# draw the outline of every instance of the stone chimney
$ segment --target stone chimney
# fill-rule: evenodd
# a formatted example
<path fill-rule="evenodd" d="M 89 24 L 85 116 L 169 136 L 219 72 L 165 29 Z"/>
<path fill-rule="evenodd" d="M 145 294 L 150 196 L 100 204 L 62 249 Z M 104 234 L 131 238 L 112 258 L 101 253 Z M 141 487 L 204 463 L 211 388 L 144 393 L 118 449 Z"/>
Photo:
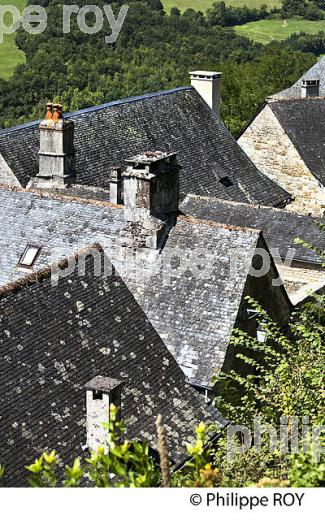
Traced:
<path fill-rule="evenodd" d="M 110 174 L 110 192 L 109 196 L 110 198 L 110 202 L 114 204 L 122 204 L 122 175 L 121 168 L 119 167 L 113 167 Z"/>
<path fill-rule="evenodd" d="M 313 97 L 318 97 L 319 95 L 320 81 L 319 79 L 303 79 L 302 81 L 301 92 L 301 96 L 302 98 Z"/>
<path fill-rule="evenodd" d="M 220 96 L 221 78 L 222 72 L 198 71 L 191 71 L 190 76 L 191 84 L 197 91 L 215 113 L 220 117 L 220 107 L 221 101 Z"/>
<path fill-rule="evenodd" d="M 108 430 L 102 425 L 109 422 L 109 413 L 110 405 L 114 404 L 120 411 L 121 407 L 121 387 L 123 383 L 110 377 L 96 376 L 85 385 L 86 391 L 86 418 L 87 440 L 87 446 L 90 451 L 96 451 L 100 446 L 107 447 L 107 440 Z"/>
<path fill-rule="evenodd" d="M 47 103 L 47 109 L 45 119 L 41 121 L 39 126 L 40 134 L 39 165 L 39 171 L 36 177 L 36 187 L 41 188 L 63 188 L 73 182 L 75 177 L 75 155 L 73 142 L 74 136 L 74 123 L 71 121 L 66 121 L 62 114 L 62 106 L 58 104 Z"/>
<path fill-rule="evenodd" d="M 123 174 L 124 204 L 126 208 L 128 219 L 133 220 L 142 220 L 150 215 L 164 221 L 172 215 L 177 215 L 179 203 L 179 166 L 177 165 L 175 152 L 170 154 L 158 151 L 141 153 L 127 160 L 126 159 L 127 167 Z"/>
<path fill-rule="evenodd" d="M 123 246 L 136 248 L 147 247 L 158 249 L 168 234 L 169 230 L 175 223 L 178 212 L 179 202 L 179 167 L 176 161 L 176 154 L 155 151 L 142 153 L 126 160 L 127 167 L 123 174 L 123 190 L 126 224 L 121 235 Z"/>

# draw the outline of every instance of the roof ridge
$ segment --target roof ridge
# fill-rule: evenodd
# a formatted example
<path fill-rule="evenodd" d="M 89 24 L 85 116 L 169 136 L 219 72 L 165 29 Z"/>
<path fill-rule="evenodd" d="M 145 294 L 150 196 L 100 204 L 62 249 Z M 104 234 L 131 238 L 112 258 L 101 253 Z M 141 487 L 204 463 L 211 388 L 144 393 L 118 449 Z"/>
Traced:
<path fill-rule="evenodd" d="M 315 96 L 307 97 L 295 96 L 278 98 L 272 97 L 277 95 L 276 94 L 267 98 L 267 104 L 271 104 L 285 102 L 296 101 L 307 102 L 320 100 L 324 100 L 325 96 Z"/>
<path fill-rule="evenodd" d="M 105 252 L 103 248 L 99 243 L 94 243 L 91 245 L 81 249 L 74 253 L 65 257 L 59 261 L 48 265 L 40 270 L 27 275 L 16 280 L 8 283 L 0 287 L 0 299 L 12 293 L 17 293 L 25 287 L 32 285 L 47 278 L 51 275 L 53 267 L 61 269 L 65 269 L 69 264 L 70 260 L 78 260 L 81 255 L 87 256 L 91 251 L 95 249 L 101 253 Z"/>
<path fill-rule="evenodd" d="M 166 95 L 182 91 L 190 90 L 194 90 L 194 87 L 190 86 L 185 86 L 181 87 L 176 87 L 172 89 L 165 90 L 156 92 L 143 94 L 120 99 L 89 107 L 82 109 L 77 110 L 73 112 L 68 112 L 64 114 L 64 117 L 72 117 L 88 113 L 95 112 L 107 108 L 119 105 L 121 105 L 152 98 L 163 95 Z M 8 128 L 0 129 L 0 136 L 4 135 L 27 128 L 31 128 L 38 125 L 41 120 L 34 120 L 23 124 Z"/>
<path fill-rule="evenodd" d="M 310 215 L 301 214 L 296 211 L 288 210 L 286 208 L 282 208 L 270 206 L 259 204 L 254 204 L 250 203 L 224 199 L 217 197 L 208 196 L 189 193 L 182 202 L 181 207 L 185 207 L 187 199 L 193 199 L 209 201 L 214 201 L 219 202 L 223 204 L 227 204 L 237 206 L 244 206 L 254 208 L 258 210 L 263 209 L 274 211 L 280 213 L 284 213 L 287 215 L 292 215 L 297 216 L 316 221 L 322 221 L 322 217 L 317 217 Z"/>
<path fill-rule="evenodd" d="M 210 227 L 217 227 L 225 229 L 232 231 L 239 231 L 248 232 L 253 234 L 262 235 L 262 230 L 254 228 L 238 226 L 227 224 L 210 220 L 206 220 L 199 218 L 185 215 L 181 215 L 177 218 L 179 220 L 195 224 L 206 225 Z"/>
<path fill-rule="evenodd" d="M 93 199 L 88 199 L 74 195 L 67 194 L 56 191 L 35 189 L 31 188 L 26 188 L 15 186 L 6 185 L 0 183 L 0 190 L 5 190 L 9 191 L 18 192 L 30 193 L 40 198 L 48 198 L 50 199 L 67 201 L 77 203 L 87 204 L 115 209 L 124 209 L 124 206 L 120 204 L 115 204 L 108 201 Z"/>

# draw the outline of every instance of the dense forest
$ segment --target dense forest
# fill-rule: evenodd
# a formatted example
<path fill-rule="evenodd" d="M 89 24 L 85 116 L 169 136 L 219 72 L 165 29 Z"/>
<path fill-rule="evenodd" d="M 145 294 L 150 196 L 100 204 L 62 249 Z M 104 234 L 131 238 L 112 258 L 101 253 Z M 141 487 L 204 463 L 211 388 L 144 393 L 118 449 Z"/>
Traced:
<path fill-rule="evenodd" d="M 262 103 L 266 96 L 291 84 L 306 70 L 315 63 L 317 55 L 324 51 L 325 40 L 323 34 L 316 36 L 297 35 L 284 42 L 274 42 L 267 46 L 262 46 L 236 34 L 232 28 L 213 24 L 207 15 L 190 9 L 181 14 L 178 9 L 172 9 L 171 14 L 164 13 L 160 0 L 128 1 L 129 9 L 119 37 L 114 44 L 105 44 L 105 37 L 112 32 L 107 22 L 98 34 L 84 34 L 78 27 L 75 16 L 71 16 L 71 32 L 67 35 L 62 33 L 62 7 L 57 0 L 42 0 L 48 14 L 47 28 L 42 34 L 32 35 L 20 29 L 16 37 L 17 46 L 26 53 L 26 64 L 18 66 L 14 76 L 8 81 L 0 80 L 0 126 L 7 127 L 37 118 L 42 114 L 46 100 L 55 99 L 63 103 L 65 110 L 73 110 L 120 98 L 161 90 L 188 84 L 188 70 L 195 69 L 221 70 L 224 74 L 222 88 L 222 118 L 235 135 L 251 117 Z M 123 2 L 111 4 L 117 14 Z M 92 3 L 101 6 L 108 1 L 96 0 Z M 87 20 L 90 26 L 94 21 L 91 14 Z"/>

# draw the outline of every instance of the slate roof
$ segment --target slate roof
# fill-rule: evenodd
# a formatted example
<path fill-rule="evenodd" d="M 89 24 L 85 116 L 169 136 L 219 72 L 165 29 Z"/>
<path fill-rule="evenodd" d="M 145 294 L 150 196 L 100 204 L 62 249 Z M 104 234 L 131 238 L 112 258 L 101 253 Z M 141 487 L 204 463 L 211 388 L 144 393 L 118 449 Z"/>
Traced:
<path fill-rule="evenodd" d="M 220 224 L 179 217 L 176 225 L 171 231 L 165 246 L 161 253 L 154 258 L 151 251 L 145 250 L 134 258 L 130 255 L 121 259 L 117 255 L 114 260 L 123 278 L 171 352 L 177 360 L 191 383 L 212 388 L 211 379 L 224 365 L 231 335 L 236 322 L 250 266 L 259 238 L 259 232 L 250 229 L 234 228 Z M 231 275 L 231 260 L 240 252 L 236 273 Z"/>
<path fill-rule="evenodd" d="M 164 342 L 192 383 L 210 387 L 213 374 L 223 366 L 230 338 L 236 319 L 252 257 L 259 238 L 258 231 L 180 217 L 172 230 L 162 251 L 144 248 L 141 252 L 119 246 L 119 233 L 123 229 L 123 209 L 108 204 L 79 202 L 64 199 L 59 201 L 27 191 L 0 189 L 0 218 L 3 223 L 0 238 L 1 284 L 11 281 L 23 275 L 15 267 L 27 243 L 37 244 L 43 248 L 34 268 L 39 269 L 50 262 L 52 250 L 60 258 L 95 241 L 101 243 L 133 294 Z M 241 252 L 236 275 L 230 276 L 230 258 Z"/>
<path fill-rule="evenodd" d="M 90 245 L 96 240 L 109 250 L 119 231 L 124 224 L 124 207 L 102 202 L 86 201 L 82 204 L 71 197 L 53 193 L 49 196 L 45 192 L 41 195 L 20 191 L 12 191 L 5 188 L 0 189 L 0 219 L 3 224 L 0 236 L 0 286 L 27 274 L 15 269 L 24 249 L 28 243 L 39 244 L 42 248 L 36 263 L 38 270 L 51 263 L 57 258 L 62 258 L 74 251 Z"/>
<path fill-rule="evenodd" d="M 297 97 L 301 97 L 301 87 L 303 79 L 320 79 L 320 90 L 319 92 L 320 96 L 325 96 L 325 57 L 323 57 L 305 73 L 290 87 L 279 92 L 271 96 L 274 99 L 293 98 Z"/>
<path fill-rule="evenodd" d="M 310 170 L 321 183 L 325 186 L 325 103 L 324 99 L 318 98 L 306 98 L 302 99 L 283 100 L 269 103 L 269 106 L 273 112 L 305 163 Z"/>
<path fill-rule="evenodd" d="M 82 448 L 86 443 L 85 417 L 86 383 L 97 375 L 115 378 L 123 382 L 121 414 L 126 423 L 128 438 L 147 440 L 152 447 L 156 447 L 155 420 L 159 412 L 164 417 L 173 464 L 186 459 L 186 441 L 193 440 L 194 427 L 202 420 L 208 423 L 225 423 L 213 406 L 205 404 L 203 396 L 186 384 L 184 375 L 115 269 L 110 273 L 94 276 L 94 260 L 87 250 L 81 253 L 85 259 L 85 275 L 79 276 L 80 254 L 72 272 L 53 287 L 48 268 L 8 286 L 0 289 L 0 377 L 1 385 L 0 408 L 0 460 L 6 467 L 5 485 L 26 485 L 24 466 L 45 449 L 56 449 L 65 463 L 71 463 L 74 456 L 82 454 Z M 100 246 L 93 246 L 99 251 L 103 261 L 104 254 Z"/>
<path fill-rule="evenodd" d="M 66 115 L 75 122 L 75 138 L 77 182 L 83 185 L 108 188 L 110 168 L 117 164 L 123 166 L 125 159 L 147 150 L 161 150 L 167 152 L 177 152 L 179 162 L 182 168 L 180 175 L 180 186 L 182 198 L 189 193 L 213 196 L 245 202 L 254 202 L 274 206 L 282 206 L 291 198 L 288 193 L 259 171 L 236 142 L 220 120 L 211 110 L 193 87 L 183 87 L 178 89 L 112 102 Z M 23 186 L 38 173 L 39 134 L 38 121 L 0 132 L 0 152 Z M 228 177 L 230 185 L 224 186 L 224 177 Z"/>
<path fill-rule="evenodd" d="M 230 225 L 243 226 L 247 226 L 258 229 L 263 231 L 263 235 L 272 254 L 273 258 L 278 258 L 285 259 L 289 248 L 295 249 L 294 260 L 302 262 L 321 265 L 322 259 L 312 251 L 300 245 L 294 243 L 295 238 L 300 238 L 316 246 L 321 250 L 325 250 L 325 240 L 324 233 L 321 233 L 316 225 L 316 222 L 325 222 L 325 219 L 319 219 L 280 209 L 225 201 L 218 199 L 189 195 L 183 202 L 180 209 L 187 215 L 191 215 L 201 219 L 213 220 L 219 222 Z"/>

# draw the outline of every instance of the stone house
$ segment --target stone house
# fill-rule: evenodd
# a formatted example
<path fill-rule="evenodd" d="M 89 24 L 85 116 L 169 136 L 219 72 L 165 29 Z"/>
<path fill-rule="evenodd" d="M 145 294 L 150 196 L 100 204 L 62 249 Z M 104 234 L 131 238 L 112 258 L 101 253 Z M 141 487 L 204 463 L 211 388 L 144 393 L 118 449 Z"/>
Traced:
<path fill-rule="evenodd" d="M 61 191 L 38 191 L 4 187 L 0 191 L 0 213 L 3 224 L 0 239 L 1 285 L 16 280 L 25 274 L 26 255 L 30 255 L 32 261 L 28 268 L 35 271 L 95 241 L 101 243 L 120 275 L 192 385 L 204 391 L 213 389 L 211 378 L 218 370 L 231 368 L 234 355 L 228 343 L 234 327 L 239 326 L 256 335 L 256 323 L 250 319 L 245 298 L 246 294 L 255 297 L 279 323 L 285 324 L 289 319 L 291 304 L 283 287 L 274 286 L 271 280 L 279 277 L 273 259 L 267 272 L 256 279 L 254 273 L 261 268 L 259 250 L 268 251 L 260 230 L 230 225 L 179 215 L 179 170 L 175 155 L 158 152 L 131 157 L 122 176 L 125 205 L 116 205 L 103 201 L 72 197 Z"/>
<path fill-rule="evenodd" d="M 182 203 L 180 209 L 185 215 L 207 220 L 211 220 L 228 225 L 239 226 L 247 226 L 261 230 L 274 260 L 287 292 L 293 305 L 300 303 L 312 292 L 316 292 L 325 286 L 325 272 L 323 266 L 323 259 L 315 252 L 301 245 L 296 243 L 295 239 L 299 238 L 312 245 L 321 251 L 325 251 L 325 234 L 321 233 L 317 225 L 319 223 L 325 223 L 325 219 L 319 219 L 282 209 L 260 206 L 193 195 L 188 195 Z"/>
<path fill-rule="evenodd" d="M 291 194 L 294 200 L 287 206 L 288 210 L 316 216 L 323 216 L 325 209 L 325 105 L 324 100 L 325 90 L 325 61 L 323 57 L 319 63 L 314 66 L 293 86 L 267 99 L 264 107 L 260 110 L 243 130 L 238 139 L 239 144 L 259 169 L 266 175 L 281 186 Z"/>

